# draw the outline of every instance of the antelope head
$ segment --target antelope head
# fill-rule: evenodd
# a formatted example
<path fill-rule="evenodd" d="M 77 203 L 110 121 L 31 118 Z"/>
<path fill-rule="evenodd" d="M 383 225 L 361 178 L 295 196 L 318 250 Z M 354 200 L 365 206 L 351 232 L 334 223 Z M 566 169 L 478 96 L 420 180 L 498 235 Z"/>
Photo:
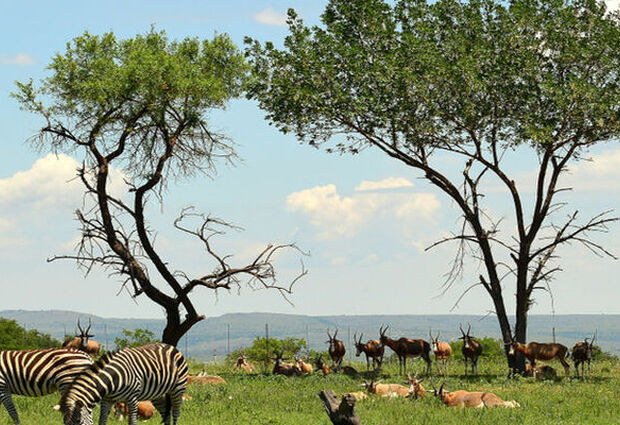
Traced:
<path fill-rule="evenodd" d="M 354 334 L 354 342 L 356 349 L 356 355 L 358 358 L 363 350 L 362 349 L 363 345 L 362 342 L 363 332 L 360 336 L 358 340 L 355 332 Z"/>
<path fill-rule="evenodd" d="M 83 350 L 86 350 L 88 343 L 89 338 L 91 338 L 95 336 L 96 335 L 89 334 L 90 329 L 92 325 L 90 317 L 89 320 L 89 324 L 85 331 L 80 324 L 80 320 L 78 317 L 78 323 L 77 325 L 80 332 L 81 333 L 77 336 L 80 338 L 80 345 Z"/>

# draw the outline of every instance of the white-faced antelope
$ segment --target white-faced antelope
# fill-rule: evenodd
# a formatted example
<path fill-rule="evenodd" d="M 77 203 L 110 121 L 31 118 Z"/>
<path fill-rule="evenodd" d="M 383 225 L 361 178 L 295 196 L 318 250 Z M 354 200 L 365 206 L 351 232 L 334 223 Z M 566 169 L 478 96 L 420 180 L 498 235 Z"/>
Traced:
<path fill-rule="evenodd" d="M 283 358 L 283 351 L 278 352 L 274 352 L 275 356 L 274 360 L 275 362 L 274 367 L 272 373 L 275 374 L 279 374 L 287 376 L 295 376 L 300 374 L 300 371 L 296 364 L 290 363 L 286 363 L 283 361 L 288 359 Z"/>
<path fill-rule="evenodd" d="M 410 386 L 409 390 L 408 397 L 416 399 L 421 398 L 419 399 L 424 399 L 426 395 L 425 388 L 421 384 L 424 378 L 418 379 L 417 373 L 413 378 L 407 373 L 408 381 Z"/>
<path fill-rule="evenodd" d="M 536 360 L 547 361 L 558 359 L 564 368 L 566 377 L 569 375 L 570 366 L 565 359 L 567 357 L 568 349 L 566 346 L 558 343 L 543 343 L 531 342 L 527 344 L 524 344 L 517 342 L 512 337 L 508 354 L 513 356 L 516 352 L 520 352 L 524 357 L 528 359 L 533 368 L 536 366 Z"/>
<path fill-rule="evenodd" d="M 415 340 L 407 338 L 402 338 L 395 340 L 388 337 L 384 334 L 390 326 L 386 326 L 385 329 L 380 328 L 380 341 L 382 345 L 386 345 L 392 349 L 397 355 L 399 359 L 399 374 L 407 373 L 406 362 L 407 357 L 421 357 L 427 362 L 427 373 L 430 374 L 431 372 L 430 344 L 426 341 L 422 339 Z"/>
<path fill-rule="evenodd" d="M 530 364 L 526 364 L 525 376 L 529 377 L 533 377 L 537 380 L 552 380 L 557 377 L 557 373 L 553 367 L 547 365 L 541 366 L 536 366 L 534 367 Z"/>
<path fill-rule="evenodd" d="M 515 401 L 505 401 L 493 393 L 487 392 L 469 392 L 464 390 L 460 390 L 452 392 L 448 392 L 444 390 L 444 385 L 442 384 L 439 390 L 434 391 L 435 395 L 439 397 L 446 406 L 464 408 L 469 407 L 480 408 L 503 407 L 511 408 L 520 407 L 519 403 Z"/>
<path fill-rule="evenodd" d="M 438 333 L 436 337 L 433 337 L 431 332 L 429 329 L 429 336 L 431 340 L 432 347 L 436 362 L 438 363 L 438 369 L 443 368 L 444 372 L 447 372 L 447 364 L 450 357 L 452 353 L 452 349 L 449 343 L 445 342 L 439 340 L 440 332 Z"/>
<path fill-rule="evenodd" d="M 368 340 L 364 345 L 362 342 L 363 332 L 360 336 L 358 340 L 355 332 L 354 334 L 354 341 L 356 349 L 356 357 L 360 356 L 363 351 L 365 355 L 367 363 L 367 371 L 370 367 L 370 358 L 372 358 L 373 368 L 374 369 L 380 368 L 382 363 L 384 352 L 384 346 L 377 340 Z"/>
<path fill-rule="evenodd" d="M 72 338 L 69 338 L 65 340 L 62 346 L 63 348 L 76 349 L 83 351 L 95 357 L 99 355 L 100 351 L 100 344 L 96 341 L 88 339 L 95 336 L 89 333 L 92 325 L 90 317 L 89 319 L 89 324 L 86 330 L 81 328 L 79 318 L 77 325 L 80 332 L 79 334 Z"/>
<path fill-rule="evenodd" d="M 397 384 L 381 384 L 380 381 L 375 382 L 375 381 L 368 382 L 364 381 L 364 385 L 366 389 L 369 394 L 377 395 L 381 397 L 406 397 L 410 394 L 409 387 L 403 385 Z"/>
<path fill-rule="evenodd" d="M 459 325 L 462 337 L 458 338 L 463 340 L 462 353 L 464 357 L 465 369 L 465 375 L 467 375 L 467 368 L 468 360 L 471 360 L 471 364 L 472 374 L 477 374 L 478 370 L 477 365 L 478 359 L 482 352 L 482 345 L 475 338 L 470 335 L 471 325 L 469 324 L 467 333 L 464 332 L 461 325 Z"/>
<path fill-rule="evenodd" d="M 242 353 L 238 358 L 234 367 L 234 369 L 239 370 L 240 370 L 247 373 L 251 373 L 255 371 L 254 365 L 253 364 L 248 362 L 247 360 L 247 356 L 246 355 Z"/>
<path fill-rule="evenodd" d="M 575 376 L 579 378 L 579 365 L 581 365 L 581 377 L 584 378 L 584 363 L 587 362 L 588 364 L 588 373 L 590 373 L 590 363 L 592 358 L 592 354 L 593 346 L 597 336 L 595 332 L 591 341 L 588 342 L 589 338 L 585 338 L 584 342 L 579 342 L 574 346 L 572 350 L 571 357 L 574 363 L 575 371 Z"/>
<path fill-rule="evenodd" d="M 332 360 L 332 367 L 337 370 L 341 365 L 344 357 L 346 353 L 345 347 L 342 341 L 336 338 L 338 332 L 337 328 L 334 335 L 330 335 L 329 329 L 327 329 L 327 333 L 329 340 L 325 342 L 329 344 L 328 352 Z"/>

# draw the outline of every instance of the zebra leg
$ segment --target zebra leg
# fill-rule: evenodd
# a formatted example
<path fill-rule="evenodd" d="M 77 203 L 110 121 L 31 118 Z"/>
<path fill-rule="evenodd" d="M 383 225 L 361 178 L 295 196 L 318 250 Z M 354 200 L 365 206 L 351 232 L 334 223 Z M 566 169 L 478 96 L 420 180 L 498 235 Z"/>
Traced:
<path fill-rule="evenodd" d="M 99 419 L 98 424 L 101 425 L 106 425 L 112 405 L 111 402 L 106 401 L 102 400 L 101 402 Z"/>
<path fill-rule="evenodd" d="M 166 397 L 160 397 L 160 398 L 153 400 L 152 401 L 152 402 L 154 406 L 160 414 L 162 418 L 162 423 L 165 425 L 169 425 L 170 421 L 170 413 L 167 409 Z"/>
<path fill-rule="evenodd" d="M 4 389 L 0 390 L 0 398 L 3 404 L 6 408 L 10 417 L 11 417 L 16 425 L 21 423 L 20 422 L 17 411 L 13 402 L 11 394 L 5 387 Z"/>
<path fill-rule="evenodd" d="M 180 416 L 181 411 L 182 399 L 182 392 L 178 392 L 180 393 L 171 394 L 170 396 L 172 415 L 172 423 L 173 425 L 177 425 L 178 420 Z"/>
<path fill-rule="evenodd" d="M 137 425 L 137 413 L 138 409 L 137 406 L 138 400 L 136 399 L 131 399 L 127 401 L 128 413 L 128 419 L 129 417 L 128 424 L 131 425 Z"/>

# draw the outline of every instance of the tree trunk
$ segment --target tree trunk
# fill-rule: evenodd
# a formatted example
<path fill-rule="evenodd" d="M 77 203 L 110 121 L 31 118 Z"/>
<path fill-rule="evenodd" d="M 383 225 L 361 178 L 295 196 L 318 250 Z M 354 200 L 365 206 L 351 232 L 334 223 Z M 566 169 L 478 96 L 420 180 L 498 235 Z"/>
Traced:
<path fill-rule="evenodd" d="M 344 396 L 340 402 L 332 390 L 324 390 L 319 393 L 319 396 L 323 402 L 326 411 L 331 421 L 335 425 L 361 425 L 360 419 L 354 411 L 355 398 L 350 395 Z"/>

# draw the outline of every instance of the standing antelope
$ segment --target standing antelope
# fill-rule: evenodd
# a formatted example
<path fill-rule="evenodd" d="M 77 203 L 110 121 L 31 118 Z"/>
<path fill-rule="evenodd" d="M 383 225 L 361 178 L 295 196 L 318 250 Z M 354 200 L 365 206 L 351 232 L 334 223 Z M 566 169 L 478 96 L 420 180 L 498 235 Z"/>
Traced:
<path fill-rule="evenodd" d="M 447 363 L 452 353 L 452 349 L 448 342 L 439 341 L 440 331 L 437 335 L 437 337 L 433 337 L 431 332 L 429 329 L 429 335 L 435 357 L 436 362 L 439 362 L 438 369 L 440 369 L 439 364 L 443 367 L 445 373 L 447 370 Z"/>
<path fill-rule="evenodd" d="M 363 332 L 357 340 L 356 333 L 354 333 L 354 341 L 356 349 L 356 357 L 359 357 L 362 352 L 365 354 L 367 363 L 367 370 L 369 370 L 370 364 L 369 359 L 372 358 L 373 365 L 373 369 L 380 368 L 382 363 L 384 352 L 384 346 L 377 340 L 368 340 L 364 345 L 362 342 Z"/>
<path fill-rule="evenodd" d="M 328 352 L 332 360 L 332 366 L 335 370 L 339 369 L 341 365 L 346 352 L 345 346 L 341 340 L 336 339 L 338 331 L 337 328 L 333 336 L 331 336 L 328 327 L 327 333 L 329 340 L 325 342 L 329 344 Z"/>
<path fill-rule="evenodd" d="M 571 357 L 574 363 L 576 377 L 579 378 L 579 366 L 581 363 L 581 377 L 584 378 L 584 363 L 587 362 L 588 364 L 588 373 L 590 373 L 590 364 L 592 357 L 592 353 L 593 345 L 596 339 L 596 331 L 590 343 L 588 340 L 590 338 L 585 338 L 584 342 L 580 342 L 576 343 L 572 350 Z"/>
<path fill-rule="evenodd" d="M 95 404 L 102 400 L 99 424 L 105 424 L 109 415 L 112 402 L 123 401 L 129 406 L 129 425 L 137 425 L 138 400 L 150 400 L 161 415 L 163 424 L 170 425 L 171 416 L 173 425 L 176 425 L 179 417 L 183 394 L 187 385 L 188 367 L 183 355 L 175 347 L 162 343 L 152 343 L 137 347 L 128 347 L 114 353 L 108 353 L 78 376 L 61 398 L 60 409 L 64 416 L 64 425 L 93 425 L 92 412 Z"/>
<path fill-rule="evenodd" d="M 568 348 L 562 344 L 556 343 L 543 343 L 531 342 L 527 344 L 516 342 L 514 338 L 511 338 L 510 348 L 508 354 L 512 356 L 517 352 L 519 352 L 530 361 L 533 368 L 536 366 L 536 360 L 548 361 L 555 358 L 559 360 L 564 368 L 566 377 L 569 375 L 570 367 L 565 358 L 568 354 Z"/>
<path fill-rule="evenodd" d="M 384 334 L 390 326 L 386 326 L 385 329 L 380 328 L 380 341 L 382 345 L 386 345 L 392 349 L 397 355 L 399 359 L 399 374 L 407 373 L 406 362 L 407 357 L 421 357 L 427 362 L 427 374 L 431 373 L 430 345 L 427 341 L 420 339 L 416 340 L 405 338 L 400 338 L 399 340 L 395 340 L 388 337 Z"/>
<path fill-rule="evenodd" d="M 439 397 L 446 406 L 451 407 L 458 407 L 462 408 L 469 407 L 481 408 L 500 407 L 509 407 L 507 408 L 521 407 L 516 401 L 505 401 L 493 393 L 487 392 L 469 392 L 464 390 L 460 390 L 452 392 L 448 392 L 443 389 L 444 385 L 443 383 L 439 390 L 434 391 L 435 395 Z"/>
<path fill-rule="evenodd" d="M 89 317 L 89 325 L 86 330 L 81 329 L 79 318 L 77 324 L 80 334 L 75 336 L 76 337 L 66 339 L 63 344 L 63 348 L 77 349 L 85 352 L 95 357 L 99 355 L 100 351 L 100 344 L 96 341 L 88 339 L 94 337 L 94 335 L 89 334 L 90 329 L 92 325 Z"/>
<path fill-rule="evenodd" d="M 482 346 L 475 338 L 470 335 L 471 325 L 469 324 L 467 333 L 464 332 L 461 325 L 459 325 L 462 336 L 458 339 L 462 339 L 464 344 L 462 348 L 462 353 L 464 357 L 465 369 L 465 375 L 467 375 L 467 368 L 468 360 L 471 360 L 472 374 L 477 374 L 478 371 L 477 366 L 478 359 L 482 352 L 483 351 Z"/>

